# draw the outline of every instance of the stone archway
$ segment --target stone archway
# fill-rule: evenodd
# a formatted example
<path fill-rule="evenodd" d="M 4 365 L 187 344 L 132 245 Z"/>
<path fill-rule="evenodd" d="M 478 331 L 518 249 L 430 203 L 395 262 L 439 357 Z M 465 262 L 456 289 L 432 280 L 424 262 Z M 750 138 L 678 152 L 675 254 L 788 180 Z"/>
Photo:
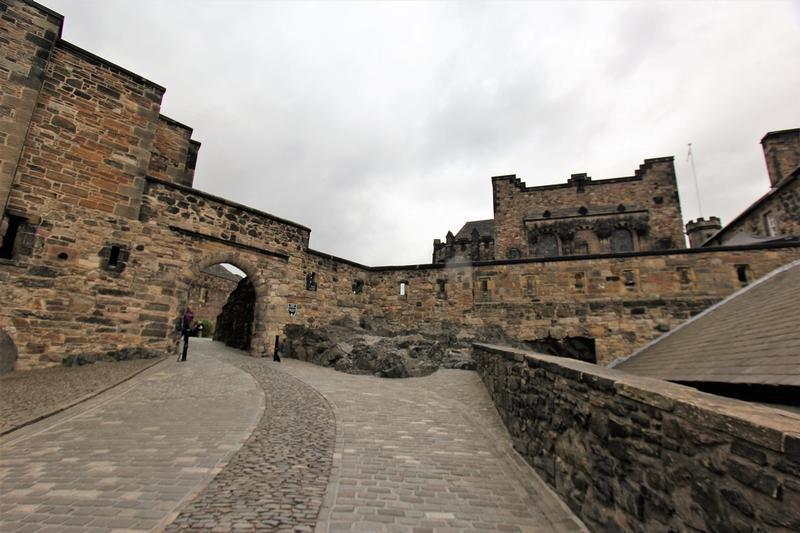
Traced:
<path fill-rule="evenodd" d="M 252 285 L 255 293 L 255 301 L 252 323 L 250 353 L 255 356 L 263 356 L 265 342 L 267 335 L 267 304 L 269 296 L 269 285 L 263 275 L 262 270 L 251 255 L 232 251 L 223 251 L 201 256 L 188 267 L 183 270 L 180 278 L 178 294 L 178 314 L 182 312 L 182 308 L 187 302 L 190 289 L 202 276 L 204 270 L 216 264 L 227 263 L 235 266 L 244 272 Z"/>

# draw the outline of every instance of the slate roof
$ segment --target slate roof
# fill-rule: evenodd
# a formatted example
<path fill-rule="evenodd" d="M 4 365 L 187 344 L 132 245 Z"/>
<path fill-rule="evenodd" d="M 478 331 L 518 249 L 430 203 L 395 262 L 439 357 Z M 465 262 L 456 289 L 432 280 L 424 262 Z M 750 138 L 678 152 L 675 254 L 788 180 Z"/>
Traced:
<path fill-rule="evenodd" d="M 614 368 L 634 374 L 678 382 L 698 382 L 800 386 L 800 274 L 800 261 L 796 261 L 755 282 L 656 340 L 628 358 L 611 364 Z"/>
<path fill-rule="evenodd" d="M 493 218 L 488 220 L 470 221 L 466 222 L 462 228 L 458 232 L 454 237 L 458 240 L 470 240 L 473 229 L 477 229 L 480 236 L 482 237 L 489 236 L 493 239 L 495 238 L 495 226 Z"/>

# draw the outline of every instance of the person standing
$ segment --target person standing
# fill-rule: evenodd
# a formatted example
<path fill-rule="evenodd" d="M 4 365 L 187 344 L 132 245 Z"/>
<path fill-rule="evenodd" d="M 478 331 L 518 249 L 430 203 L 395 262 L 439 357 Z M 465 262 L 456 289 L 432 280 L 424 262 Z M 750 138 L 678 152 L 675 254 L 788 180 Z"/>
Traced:
<path fill-rule="evenodd" d="M 178 361 L 183 362 L 187 361 L 188 347 L 188 343 L 194 317 L 193 311 L 187 306 L 182 319 L 182 325 L 183 347 L 181 359 Z"/>

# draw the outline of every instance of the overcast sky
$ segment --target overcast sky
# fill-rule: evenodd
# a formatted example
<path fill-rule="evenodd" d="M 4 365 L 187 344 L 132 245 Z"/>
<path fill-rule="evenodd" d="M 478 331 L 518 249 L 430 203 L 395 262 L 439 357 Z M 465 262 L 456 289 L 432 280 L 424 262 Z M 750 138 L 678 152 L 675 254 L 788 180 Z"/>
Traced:
<path fill-rule="evenodd" d="M 718 215 L 726 223 L 769 188 L 759 140 L 768 131 L 800 127 L 800 2 L 546 3 L 452 3 L 196 1 L 39 0 L 65 17 L 63 38 L 166 87 L 162 113 L 194 128 L 194 138 L 202 142 L 194 187 L 311 227 L 311 248 L 374 266 L 431 262 L 432 240 L 458 230 L 465 221 L 492 218 L 491 176 L 514 173 L 531 186 L 564 182 L 571 173 L 586 172 L 595 179 L 632 175 L 644 158 L 674 155 L 685 221 L 699 215 L 691 169 L 687 161 L 687 142 L 693 145 L 704 215 Z"/>

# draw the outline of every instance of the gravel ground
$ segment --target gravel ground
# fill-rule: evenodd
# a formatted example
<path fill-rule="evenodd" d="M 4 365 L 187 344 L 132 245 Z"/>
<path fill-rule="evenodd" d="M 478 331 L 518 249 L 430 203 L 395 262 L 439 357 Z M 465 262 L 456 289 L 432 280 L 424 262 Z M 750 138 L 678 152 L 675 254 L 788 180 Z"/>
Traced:
<path fill-rule="evenodd" d="M 158 362 L 164 358 L 113 362 L 102 362 L 76 367 L 59 367 L 11 372 L 0 377 L 0 436 L 33 421 L 63 409 L 90 396 L 94 395 L 125 380 Z"/>

